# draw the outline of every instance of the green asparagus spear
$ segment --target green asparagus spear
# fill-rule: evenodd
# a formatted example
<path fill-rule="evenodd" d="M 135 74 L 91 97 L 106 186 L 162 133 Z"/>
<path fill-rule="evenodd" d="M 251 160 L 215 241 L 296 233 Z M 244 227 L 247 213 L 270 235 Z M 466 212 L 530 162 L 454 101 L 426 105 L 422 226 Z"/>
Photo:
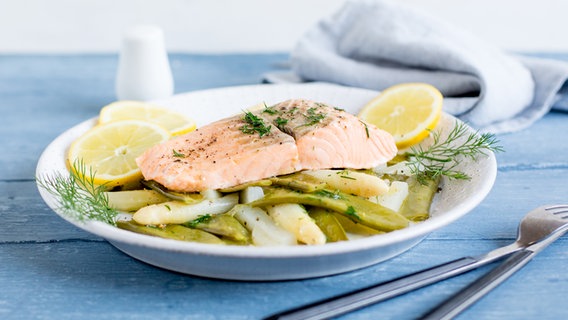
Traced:
<path fill-rule="evenodd" d="M 286 203 L 296 203 L 324 208 L 338 212 L 349 217 L 350 219 L 378 230 L 389 231 L 405 228 L 409 222 L 405 217 L 393 211 L 378 204 L 373 203 L 360 197 L 350 195 L 339 192 L 332 192 L 324 189 L 311 193 L 303 193 L 284 188 L 265 187 L 265 197 L 251 203 L 252 206 L 263 207 L 271 205 Z"/>
<path fill-rule="evenodd" d="M 105 192 L 104 193 L 108 199 L 108 206 L 120 211 L 130 212 L 135 211 L 145 206 L 165 202 L 169 200 L 167 197 L 153 190 L 142 189 L 144 190 L 134 190 Z"/>
<path fill-rule="evenodd" d="M 400 208 L 399 212 L 408 219 L 416 222 L 428 219 L 429 215 L 430 206 L 435 195 L 438 191 L 440 177 L 431 180 L 429 179 L 425 180 L 424 183 L 419 182 L 415 176 L 410 176 L 407 181 L 409 188 L 409 193 L 406 199 Z"/>
<path fill-rule="evenodd" d="M 203 196 L 198 193 L 191 193 L 177 192 L 168 190 L 156 181 L 150 180 L 142 180 L 142 184 L 148 188 L 155 191 L 172 200 L 180 201 L 189 204 L 195 203 L 199 202 L 203 200 Z"/>
<path fill-rule="evenodd" d="M 120 228 L 142 234 L 164 238 L 185 241 L 215 244 L 225 244 L 221 239 L 205 231 L 188 228 L 180 225 L 168 225 L 162 228 L 163 227 L 146 226 L 138 224 L 133 221 L 118 221 L 116 225 Z"/>
<path fill-rule="evenodd" d="M 365 237 L 386 233 L 383 231 L 379 231 L 370 227 L 364 225 L 360 223 L 355 222 L 345 216 L 338 213 L 333 213 L 334 216 L 343 228 L 345 232 L 350 234 Z"/>
<path fill-rule="evenodd" d="M 251 243 L 251 237 L 250 233 L 237 219 L 232 216 L 224 214 L 217 215 L 212 215 L 204 216 L 205 219 L 198 218 L 182 225 L 201 230 L 226 238 L 230 239 L 233 243 L 237 243 L 245 245 Z"/>
<path fill-rule="evenodd" d="M 335 242 L 348 240 L 347 236 L 343 227 L 339 222 L 337 218 L 330 211 L 317 207 L 311 207 L 308 212 L 311 217 L 326 236 L 328 242 Z"/>
<path fill-rule="evenodd" d="M 326 187 L 326 183 L 319 180 L 309 175 L 300 172 L 283 176 L 280 176 L 271 178 L 272 184 L 285 187 L 292 189 L 297 190 L 304 192 L 314 192 L 318 190 L 324 189 Z"/>
<path fill-rule="evenodd" d="M 262 179 L 264 180 L 259 180 L 245 183 L 237 185 L 232 187 L 221 189 L 219 189 L 220 192 L 225 193 L 229 193 L 243 190 L 247 188 L 247 187 L 256 186 L 269 186 L 272 184 L 271 180 L 267 179 Z"/>

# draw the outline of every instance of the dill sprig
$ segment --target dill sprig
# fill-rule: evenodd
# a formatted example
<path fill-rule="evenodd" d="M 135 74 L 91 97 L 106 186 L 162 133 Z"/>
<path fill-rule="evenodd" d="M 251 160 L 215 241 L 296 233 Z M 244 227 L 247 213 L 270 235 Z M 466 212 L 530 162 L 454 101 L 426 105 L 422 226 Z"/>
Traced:
<path fill-rule="evenodd" d="M 209 221 L 213 218 L 210 214 L 207 214 L 203 215 L 199 215 L 197 218 L 183 224 L 184 225 L 191 228 L 196 228 L 199 224 L 208 222 Z"/>
<path fill-rule="evenodd" d="M 116 217 L 119 213 L 110 207 L 105 185 L 98 185 L 94 183 L 96 172 L 90 167 L 88 168 L 82 160 L 76 160 L 73 164 L 68 176 L 60 173 L 51 176 L 37 177 L 38 185 L 56 197 L 60 209 L 62 213 L 70 218 L 83 222 L 89 220 L 101 221 L 112 225 L 116 225 Z"/>
<path fill-rule="evenodd" d="M 323 189 L 317 191 L 313 193 L 315 194 L 336 200 L 340 199 L 344 199 L 343 198 L 338 192 L 339 191 L 333 192 Z"/>
<path fill-rule="evenodd" d="M 418 146 L 411 147 L 411 151 L 405 154 L 410 158 L 407 165 L 420 183 L 424 184 L 429 180 L 435 179 L 441 176 L 445 176 L 452 179 L 468 180 L 472 178 L 462 171 L 457 170 L 457 167 L 465 157 L 474 160 L 480 155 L 487 155 L 487 151 L 498 152 L 504 151 L 503 147 L 498 144 L 499 142 L 493 134 L 487 133 L 470 132 L 466 124 L 462 122 L 457 122 L 444 141 L 441 139 L 440 132 L 431 132 L 433 143 L 429 146 L 425 148 Z"/>
<path fill-rule="evenodd" d="M 277 127 L 280 129 L 284 128 L 284 127 L 289 121 L 289 119 L 281 118 L 282 117 L 277 117 L 274 121 Z"/>
<path fill-rule="evenodd" d="M 243 133 L 247 134 L 251 134 L 258 133 L 260 137 L 264 136 L 270 132 L 271 126 L 269 125 L 267 126 L 262 119 L 255 115 L 251 112 L 247 111 L 242 119 L 246 122 L 240 129 Z"/>
<path fill-rule="evenodd" d="M 359 120 L 362 125 L 363 123 L 363 127 L 364 126 L 367 138 L 370 138 L 369 130 L 368 125 L 364 122 L 360 120 Z"/>
<path fill-rule="evenodd" d="M 269 113 L 267 114 L 273 115 L 278 113 L 278 111 L 274 109 L 274 106 L 270 106 L 270 108 L 265 102 L 264 104 L 264 108 L 262 112 L 265 113 Z"/>
<path fill-rule="evenodd" d="M 179 152 L 174 149 L 172 149 L 173 153 L 173 157 L 184 158 L 186 157 L 185 154 Z"/>
<path fill-rule="evenodd" d="M 352 206 L 348 206 L 347 211 L 346 209 L 345 214 L 351 217 L 355 220 L 360 221 L 361 219 L 359 215 L 357 213 L 354 207 Z"/>
<path fill-rule="evenodd" d="M 306 124 L 305 122 L 304 126 L 310 126 L 321 122 L 327 115 L 327 114 L 322 112 L 318 113 L 316 112 L 317 108 L 312 107 L 307 110 L 307 114 L 303 114 L 306 119 Z"/>

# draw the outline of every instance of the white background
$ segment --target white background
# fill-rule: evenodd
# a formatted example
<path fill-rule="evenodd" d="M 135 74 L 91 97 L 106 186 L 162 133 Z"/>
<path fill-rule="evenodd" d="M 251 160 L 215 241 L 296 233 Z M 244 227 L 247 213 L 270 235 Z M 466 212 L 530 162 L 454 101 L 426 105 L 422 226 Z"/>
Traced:
<path fill-rule="evenodd" d="M 121 34 L 129 27 L 138 24 L 154 24 L 160 26 L 165 32 L 168 51 L 175 52 L 210 53 L 261 52 L 285 52 L 290 50 L 301 35 L 320 19 L 339 9 L 345 0 L 82 0 L 0 0 L 0 53 L 58 53 L 117 52 L 120 47 Z M 422 9 L 431 14 L 469 31 L 505 50 L 525 52 L 551 52 L 568 51 L 568 17 L 568 1 L 562 0 L 397 0 Z"/>

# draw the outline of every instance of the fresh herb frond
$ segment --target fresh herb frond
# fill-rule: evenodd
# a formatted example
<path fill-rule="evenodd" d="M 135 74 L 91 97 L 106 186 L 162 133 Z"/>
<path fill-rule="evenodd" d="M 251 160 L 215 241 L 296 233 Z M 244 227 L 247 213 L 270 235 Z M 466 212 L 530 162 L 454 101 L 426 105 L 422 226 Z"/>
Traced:
<path fill-rule="evenodd" d="M 290 115 L 294 115 L 299 109 L 299 108 L 295 106 L 293 107 L 289 110 L 286 113 Z"/>
<path fill-rule="evenodd" d="M 262 119 L 252 113 L 252 112 L 246 111 L 243 119 L 245 123 L 240 129 L 243 133 L 247 134 L 251 134 L 258 133 L 260 137 L 264 136 L 270 132 L 271 126 L 269 125 L 267 126 Z"/>
<path fill-rule="evenodd" d="M 174 149 L 172 149 L 173 153 L 173 157 L 184 158 L 186 157 L 185 154 L 179 152 Z"/>
<path fill-rule="evenodd" d="M 360 221 L 361 219 L 357 213 L 354 207 L 353 206 L 349 206 L 346 211 L 345 214 L 350 217 L 354 219 L 355 220 Z"/>
<path fill-rule="evenodd" d="M 321 122 L 327 115 L 326 113 L 321 113 L 323 112 L 318 113 L 316 112 L 317 108 L 312 107 L 307 110 L 307 114 L 303 114 L 306 119 L 304 126 L 310 126 Z"/>
<path fill-rule="evenodd" d="M 318 195 L 333 199 L 338 200 L 344 198 L 337 192 L 332 192 L 328 190 L 322 189 L 320 190 L 315 191 L 317 192 L 313 192 Z"/>
<path fill-rule="evenodd" d="M 364 122 L 360 120 L 359 120 L 364 126 L 367 138 L 370 138 L 369 130 L 368 125 Z"/>
<path fill-rule="evenodd" d="M 446 138 L 442 140 L 440 132 L 431 132 L 431 136 L 433 141 L 431 145 L 427 147 L 417 146 L 411 147 L 411 151 L 405 154 L 409 159 L 407 166 L 422 184 L 431 179 L 435 179 L 441 176 L 445 176 L 451 179 L 469 180 L 471 177 L 456 168 L 465 157 L 474 160 L 480 155 L 487 155 L 487 151 L 498 152 L 504 152 L 503 148 L 493 134 L 487 133 L 470 132 L 466 124 L 462 122 L 457 122 Z"/>
<path fill-rule="evenodd" d="M 279 112 L 273 108 L 275 107 L 273 106 L 269 107 L 265 102 L 264 104 L 264 108 L 263 113 L 267 113 L 271 115 L 277 114 Z"/>
<path fill-rule="evenodd" d="M 110 207 L 105 185 L 99 185 L 95 184 L 95 172 L 91 167 L 87 167 L 82 160 L 77 160 L 73 163 L 68 177 L 60 173 L 49 176 L 37 177 L 38 185 L 56 197 L 61 212 L 67 216 L 75 220 L 82 221 L 94 220 L 104 222 L 112 225 L 116 225 L 116 217 L 119 213 Z"/>
<path fill-rule="evenodd" d="M 281 118 L 282 117 L 278 117 L 275 119 L 275 123 L 278 128 L 282 128 L 284 126 L 288 123 L 289 119 Z"/>
<path fill-rule="evenodd" d="M 199 224 L 208 222 L 208 221 L 212 219 L 212 215 L 208 214 L 204 214 L 206 215 L 201 215 L 197 217 L 197 218 L 183 224 L 186 226 L 192 228 L 196 228 Z"/>

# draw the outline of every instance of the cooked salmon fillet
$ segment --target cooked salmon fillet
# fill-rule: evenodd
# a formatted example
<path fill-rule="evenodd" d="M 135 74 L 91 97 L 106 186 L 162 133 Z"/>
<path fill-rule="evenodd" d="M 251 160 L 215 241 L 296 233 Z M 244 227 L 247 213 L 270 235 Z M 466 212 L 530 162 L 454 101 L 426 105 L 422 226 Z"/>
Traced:
<path fill-rule="evenodd" d="M 191 192 L 214 189 L 224 188 L 272 176 L 286 174 L 300 170 L 297 147 L 292 137 L 278 130 L 273 130 L 261 137 L 257 134 L 244 134 L 241 129 L 244 124 L 241 115 L 221 120 L 199 128 L 194 131 L 153 147 L 148 150 L 136 160 L 146 180 L 155 180 L 170 190 Z"/>
<path fill-rule="evenodd" d="M 307 169 L 352 168 L 356 169 L 371 168 L 386 162 L 396 155 L 397 149 L 392 136 L 386 132 L 363 122 L 351 114 L 314 101 L 298 99 L 289 100 L 261 110 L 217 121 L 184 135 L 151 148 L 138 158 L 137 162 L 145 179 L 157 181 L 170 190 L 189 192 L 225 188 L 248 182 Z"/>
<path fill-rule="evenodd" d="M 358 118 L 340 109 L 330 107 L 324 104 L 308 100 L 297 99 L 285 101 L 271 107 L 269 112 L 263 112 L 275 123 L 280 123 L 278 128 L 294 137 L 298 150 L 302 169 L 348 168 L 357 169 L 371 168 L 384 163 L 393 158 L 398 153 L 394 140 L 390 134 L 371 125 L 365 123 Z M 277 118 L 289 120 L 287 121 L 278 121 Z"/>

